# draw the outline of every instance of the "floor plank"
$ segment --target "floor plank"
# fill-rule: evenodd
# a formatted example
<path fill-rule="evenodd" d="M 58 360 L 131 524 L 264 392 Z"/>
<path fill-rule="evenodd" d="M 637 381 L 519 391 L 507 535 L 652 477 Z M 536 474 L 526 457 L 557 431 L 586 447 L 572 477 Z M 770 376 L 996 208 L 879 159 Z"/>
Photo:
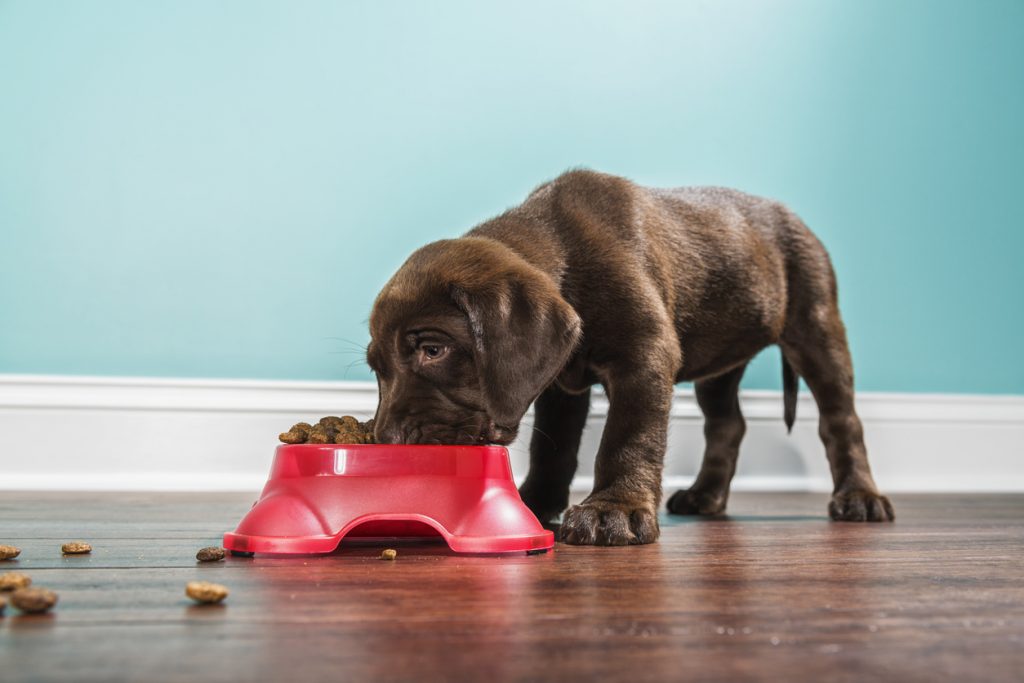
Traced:
<path fill-rule="evenodd" d="M 0 669 L 3 681 L 208 681 L 304 679 L 522 681 L 551 680 L 896 680 L 901 681 L 1020 680 L 1024 665 L 1024 495 L 896 496 L 898 522 L 890 525 L 834 524 L 824 517 L 826 496 L 807 494 L 735 494 L 728 518 L 709 520 L 664 517 L 661 543 L 633 548 L 583 548 L 558 545 L 553 553 L 536 557 L 454 556 L 442 546 L 400 546 L 397 562 L 382 562 L 375 547 L 347 547 L 330 556 L 233 558 L 212 565 L 195 563 L 195 550 L 215 542 L 249 509 L 251 494 L 60 494 L 0 493 L 0 541 L 24 549 L 18 561 L 0 562 L 0 571 L 21 570 L 62 596 L 53 614 L 27 617 L 9 610 L 0 621 Z M 184 583 L 197 578 L 222 582 L 232 590 L 225 605 L 196 607 L 183 596 Z M 79 539 L 91 541 L 95 551 L 89 556 L 61 557 L 60 543 Z"/>

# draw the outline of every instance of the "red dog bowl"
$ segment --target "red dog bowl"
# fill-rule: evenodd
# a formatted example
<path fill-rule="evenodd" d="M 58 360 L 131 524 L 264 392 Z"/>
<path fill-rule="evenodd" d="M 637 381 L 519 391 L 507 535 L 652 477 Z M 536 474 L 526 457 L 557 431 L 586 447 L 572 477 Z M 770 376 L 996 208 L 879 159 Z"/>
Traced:
<path fill-rule="evenodd" d="M 543 552 L 554 546 L 553 532 L 544 529 L 522 502 L 513 481 L 507 449 L 495 446 L 365 445 L 278 445 L 268 481 L 259 499 L 233 532 L 224 535 L 224 547 L 236 554 L 268 553 L 283 554 L 331 553 L 343 540 L 373 542 L 441 537 L 455 553 Z"/>

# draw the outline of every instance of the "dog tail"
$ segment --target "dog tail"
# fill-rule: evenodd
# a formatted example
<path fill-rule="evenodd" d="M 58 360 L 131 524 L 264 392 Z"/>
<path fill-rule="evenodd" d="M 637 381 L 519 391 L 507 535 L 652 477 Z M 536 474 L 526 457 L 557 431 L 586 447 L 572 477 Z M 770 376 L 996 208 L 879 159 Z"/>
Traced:
<path fill-rule="evenodd" d="M 800 378 L 783 354 L 782 363 L 784 410 L 784 419 L 787 429 L 790 434 L 795 421 L 798 391 Z"/>

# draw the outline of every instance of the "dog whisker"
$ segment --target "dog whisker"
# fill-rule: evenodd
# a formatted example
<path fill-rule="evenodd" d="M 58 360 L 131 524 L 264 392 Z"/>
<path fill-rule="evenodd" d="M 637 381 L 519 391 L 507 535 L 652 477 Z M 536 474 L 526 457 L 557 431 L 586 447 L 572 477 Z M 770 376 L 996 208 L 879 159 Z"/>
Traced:
<path fill-rule="evenodd" d="M 540 434 L 546 438 L 553 446 L 556 445 L 555 439 L 542 430 L 535 426 L 531 425 L 531 431 Z"/>

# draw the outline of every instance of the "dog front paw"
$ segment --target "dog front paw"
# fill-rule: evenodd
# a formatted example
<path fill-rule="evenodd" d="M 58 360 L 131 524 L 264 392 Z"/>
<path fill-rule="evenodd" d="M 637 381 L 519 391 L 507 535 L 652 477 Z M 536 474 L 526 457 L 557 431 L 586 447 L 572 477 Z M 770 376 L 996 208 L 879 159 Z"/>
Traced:
<path fill-rule="evenodd" d="M 864 490 L 856 490 L 848 492 L 835 494 L 829 504 L 829 514 L 832 520 L 838 521 L 867 522 L 880 522 L 893 521 L 895 517 L 893 508 L 888 498 L 878 493 Z"/>
<path fill-rule="evenodd" d="M 660 532 L 654 507 L 634 504 L 589 499 L 566 510 L 559 532 L 559 540 L 567 544 L 615 546 L 652 543 L 657 540 Z"/>
<path fill-rule="evenodd" d="M 718 515 L 725 511 L 727 496 L 719 492 L 699 490 L 691 487 L 687 490 L 681 490 L 672 495 L 667 503 L 667 508 L 670 513 L 678 515 Z"/>

